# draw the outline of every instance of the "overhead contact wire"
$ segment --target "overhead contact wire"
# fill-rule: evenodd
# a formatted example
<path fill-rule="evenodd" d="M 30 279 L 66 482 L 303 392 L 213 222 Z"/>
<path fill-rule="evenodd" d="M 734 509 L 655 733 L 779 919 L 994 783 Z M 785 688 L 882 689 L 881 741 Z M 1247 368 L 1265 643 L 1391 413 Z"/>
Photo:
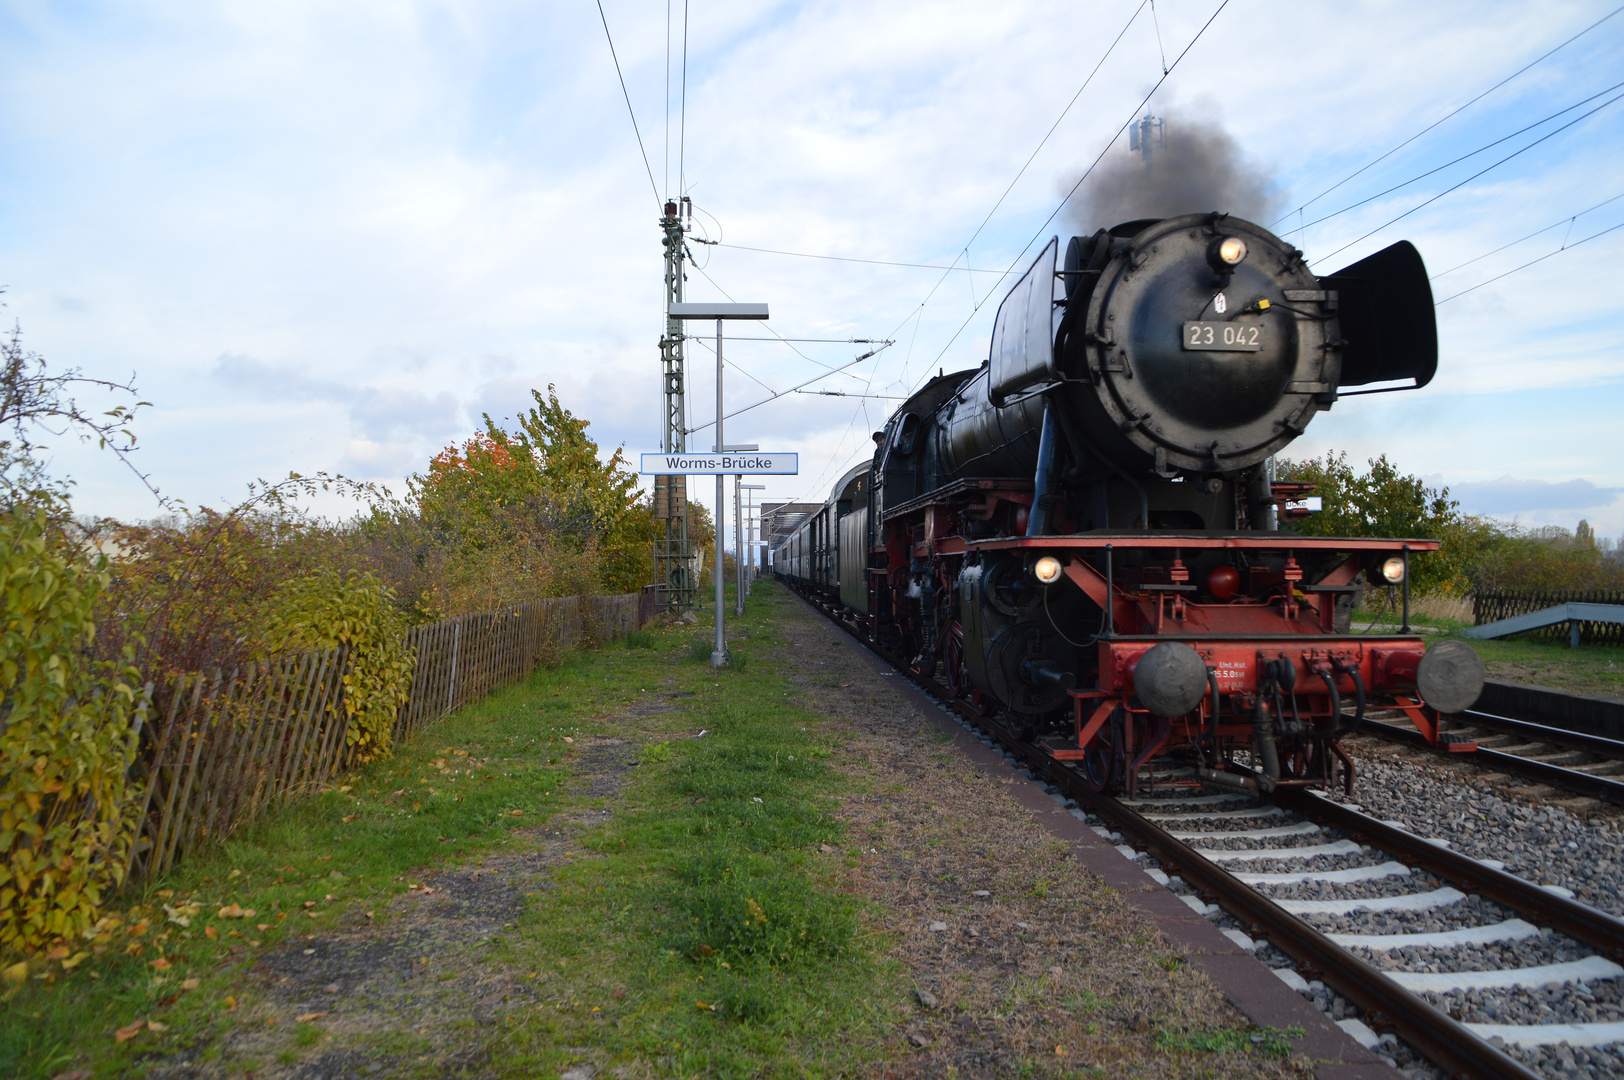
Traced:
<path fill-rule="evenodd" d="M 1624 228 L 1624 222 L 1615 225 L 1592 234 L 1578 241 L 1566 244 L 1562 247 L 1489 279 L 1435 302 L 1436 307 L 1528 268 L 1566 251 L 1570 251 L 1586 243 Z"/>
<path fill-rule="evenodd" d="M 662 206 L 658 186 L 653 177 L 651 168 L 629 96 L 603 8 L 601 0 L 596 1 L 614 64 L 627 106 L 628 111 L 645 168 L 657 206 Z"/>
<path fill-rule="evenodd" d="M 1084 173 L 1057 205 L 1003 274 L 1006 278 L 1022 262 L 1032 246 L 1076 193 L 1127 128 L 1156 93 L 1226 7 L 1229 0 L 1222 0 L 1219 6 L 1136 107 L 1128 119 L 1120 126 Z M 972 311 L 930 364 L 935 365 L 953 344 L 979 311 L 979 307 Z"/>
<path fill-rule="evenodd" d="M 1620 94 L 1539 138 L 1445 190 L 1438 193 L 1390 220 L 1314 261 L 1318 262 L 1329 259 L 1472 182 L 1498 167 L 1587 119 L 1609 106 L 1624 99 L 1624 94 Z"/>
<path fill-rule="evenodd" d="M 1293 214 L 1299 213 L 1309 205 L 1322 198 L 1386 159 L 1521 75 L 1614 17 L 1624 10 L 1624 6 L 1620 6 L 1598 20 L 1490 87 L 1331 186 L 1274 222 L 1271 228 L 1275 228 Z"/>

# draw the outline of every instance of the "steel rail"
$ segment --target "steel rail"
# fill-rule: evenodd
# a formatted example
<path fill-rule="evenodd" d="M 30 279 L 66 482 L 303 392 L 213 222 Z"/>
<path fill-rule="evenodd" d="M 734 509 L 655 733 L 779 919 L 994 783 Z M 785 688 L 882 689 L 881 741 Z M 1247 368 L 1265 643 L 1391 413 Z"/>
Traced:
<path fill-rule="evenodd" d="M 1475 765 L 1516 775 L 1522 778 L 1566 789 L 1575 793 L 1624 805 L 1624 781 L 1593 775 L 1564 767 L 1480 746 L 1471 751 L 1455 751 L 1433 746 L 1419 731 L 1367 718 L 1361 724 L 1358 731 L 1427 751 L 1455 760 L 1466 760 Z"/>
<path fill-rule="evenodd" d="M 1275 947 L 1318 975 L 1326 985 L 1361 1009 L 1374 1026 L 1391 1027 L 1397 1035 L 1452 1075 L 1473 1080 L 1544 1080 L 1539 1075 L 1472 1033 L 1468 1028 L 1332 941 L 1326 935 L 1120 803 L 1090 790 L 1075 768 L 1054 760 L 1016 737 L 1005 724 L 982 715 L 935 680 L 912 671 L 907 662 L 882 647 L 816 599 L 802 597 L 901 674 L 1019 758 L 1030 769 L 1152 851 L 1199 891 L 1215 898 L 1221 906 L 1254 927 Z M 1557 902 L 1564 899 L 1548 892 L 1544 899 Z M 1489 868 L 1473 863 L 1477 870 L 1489 873 Z M 1372 818 L 1372 826 L 1388 828 Z"/>
<path fill-rule="evenodd" d="M 1307 790 L 1281 788 L 1273 794 L 1276 803 L 1390 853 L 1402 861 L 1545 924 L 1616 959 L 1624 959 L 1624 920 L 1437 844 Z"/>
<path fill-rule="evenodd" d="M 1327 936 L 1165 831 L 1111 798 L 1096 795 L 1077 782 L 1067 794 L 1079 799 L 1140 846 L 1147 848 L 1188 883 L 1249 925 L 1262 937 L 1362 1010 L 1370 1027 L 1392 1027 L 1402 1039 L 1452 1075 L 1468 1077 L 1531 1080 L 1540 1076 L 1472 1033 L 1467 1027 L 1331 940 Z"/>
<path fill-rule="evenodd" d="M 1461 724 L 1502 733 L 1515 735 L 1545 744 L 1583 751 L 1624 761 L 1624 741 L 1599 736 L 1473 710 L 1459 714 Z"/>

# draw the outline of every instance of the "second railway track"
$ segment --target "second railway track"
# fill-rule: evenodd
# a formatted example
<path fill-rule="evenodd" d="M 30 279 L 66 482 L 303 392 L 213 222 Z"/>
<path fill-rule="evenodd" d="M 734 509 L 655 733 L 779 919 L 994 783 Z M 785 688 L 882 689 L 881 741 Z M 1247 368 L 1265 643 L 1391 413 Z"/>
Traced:
<path fill-rule="evenodd" d="M 1624 1074 L 1624 920 L 1507 872 L 1493 861 L 1472 858 L 1356 809 L 1306 791 L 1277 793 L 1272 799 L 1203 791 L 1186 777 L 1164 773 L 1149 794 L 1131 804 L 1093 793 L 1072 765 L 1056 761 L 994 717 L 988 717 L 854 632 L 858 639 L 1071 805 L 1196 911 L 1229 924 L 1226 934 L 1256 951 L 1282 981 L 1307 996 L 1334 1001 L 1333 1015 L 1355 1038 L 1380 1048 L 1381 1032 L 1390 1033 L 1446 1075 L 1486 1078 Z M 1505 1051 L 1555 1047 L 1555 1068 L 1534 1069 Z M 839 615 L 813 602 L 841 627 L 852 629 Z"/>
<path fill-rule="evenodd" d="M 1463 753 L 1440 749 L 1435 752 L 1482 768 L 1618 806 L 1624 806 L 1624 742 L 1517 719 L 1470 710 L 1446 722 L 1446 733 L 1476 748 Z M 1419 749 L 1433 750 L 1421 732 L 1406 720 L 1399 709 L 1373 711 L 1359 730 L 1363 733 Z"/>

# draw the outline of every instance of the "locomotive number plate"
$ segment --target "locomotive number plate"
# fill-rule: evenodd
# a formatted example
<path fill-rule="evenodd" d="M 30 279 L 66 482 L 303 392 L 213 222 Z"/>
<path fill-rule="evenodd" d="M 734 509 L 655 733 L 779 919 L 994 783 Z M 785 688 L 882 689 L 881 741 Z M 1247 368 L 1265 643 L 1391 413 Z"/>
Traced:
<path fill-rule="evenodd" d="M 1203 321 L 1188 321 L 1183 324 L 1183 349 L 1193 351 L 1260 351 L 1264 341 L 1264 328 L 1261 324 L 1250 323 Z"/>

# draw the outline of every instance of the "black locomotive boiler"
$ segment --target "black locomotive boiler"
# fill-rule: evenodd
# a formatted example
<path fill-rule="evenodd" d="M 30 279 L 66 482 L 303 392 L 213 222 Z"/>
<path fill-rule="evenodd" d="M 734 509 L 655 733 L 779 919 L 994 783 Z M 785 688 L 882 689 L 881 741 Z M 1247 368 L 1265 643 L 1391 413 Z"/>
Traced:
<path fill-rule="evenodd" d="M 1134 792 L 1156 759 L 1181 757 L 1195 779 L 1249 791 L 1354 782 L 1354 766 L 1337 741 L 1358 726 L 1370 694 L 1390 695 L 1438 742 L 1438 715 L 1469 707 L 1483 685 L 1483 663 L 1469 647 L 1448 641 L 1427 650 L 1417 634 L 1350 634 L 1349 615 L 1365 582 L 1405 589 L 1412 557 L 1438 548 L 1430 539 L 1322 538 L 1295 533 L 1286 504 L 1307 491 L 1271 480 L 1269 463 L 1342 395 L 1424 387 L 1437 369 L 1437 339 L 1431 292 L 1419 253 L 1403 241 L 1327 277 L 1313 275 L 1299 251 L 1257 224 L 1212 213 L 1131 222 L 1048 246 L 1002 301 L 984 364 L 929 380 L 875 434 L 875 455 L 841 479 L 827 503 L 774 551 L 774 573 L 855 624 L 872 641 L 986 709 L 1002 713 L 1057 759 L 1077 761 L 1092 787 Z"/>

